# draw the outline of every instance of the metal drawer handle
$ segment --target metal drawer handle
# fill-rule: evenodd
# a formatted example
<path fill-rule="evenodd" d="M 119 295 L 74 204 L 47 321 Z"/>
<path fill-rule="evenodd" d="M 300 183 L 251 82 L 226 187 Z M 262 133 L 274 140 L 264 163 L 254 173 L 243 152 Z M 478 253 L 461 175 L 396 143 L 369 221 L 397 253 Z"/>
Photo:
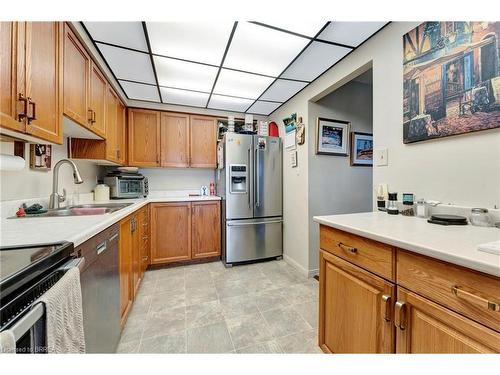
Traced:
<path fill-rule="evenodd" d="M 30 98 L 28 98 L 28 106 L 31 106 L 32 112 L 31 110 L 32 116 L 27 115 L 28 124 L 31 124 L 32 121 L 37 119 L 36 114 L 36 103 Z"/>
<path fill-rule="evenodd" d="M 18 114 L 18 121 L 21 122 L 27 117 L 28 105 L 28 98 L 27 98 L 21 93 L 19 93 L 18 100 L 19 101 L 23 102 L 23 112 L 22 112 Z"/>
<path fill-rule="evenodd" d="M 471 290 L 467 291 L 462 287 L 456 285 L 451 288 L 453 294 L 458 297 L 481 308 L 492 311 L 499 312 L 500 310 L 500 303 L 488 299 L 474 294 Z"/>
<path fill-rule="evenodd" d="M 110 237 L 108 241 L 111 242 L 115 240 L 119 235 L 119 233 L 114 234 L 112 237 Z"/>
<path fill-rule="evenodd" d="M 382 302 L 383 316 L 385 321 L 388 322 L 391 320 L 391 305 L 392 297 L 389 295 L 386 294 L 382 295 Z"/>
<path fill-rule="evenodd" d="M 346 245 L 340 242 L 339 243 L 338 245 L 342 250 L 347 251 L 353 254 L 357 253 L 357 248 L 349 246 Z"/>
<path fill-rule="evenodd" d="M 407 306 L 405 302 L 397 301 L 395 305 L 395 316 L 394 320 L 395 326 L 401 330 L 405 330 L 406 328 L 406 314 Z"/>
<path fill-rule="evenodd" d="M 106 250 L 107 247 L 106 242 L 105 240 L 103 243 L 99 244 L 96 248 L 97 255 L 99 255 Z"/>

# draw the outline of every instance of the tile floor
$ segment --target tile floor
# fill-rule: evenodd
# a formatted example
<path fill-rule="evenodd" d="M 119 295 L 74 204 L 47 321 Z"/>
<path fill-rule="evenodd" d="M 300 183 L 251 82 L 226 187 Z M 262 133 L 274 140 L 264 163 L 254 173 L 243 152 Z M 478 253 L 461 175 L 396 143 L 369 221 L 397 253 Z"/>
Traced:
<path fill-rule="evenodd" d="M 283 261 L 271 261 L 226 269 L 221 262 L 193 265 L 146 272 L 136 300 L 130 313 L 117 351 L 121 353 L 322 353 L 317 345 L 318 305 L 318 281 L 304 277 Z"/>

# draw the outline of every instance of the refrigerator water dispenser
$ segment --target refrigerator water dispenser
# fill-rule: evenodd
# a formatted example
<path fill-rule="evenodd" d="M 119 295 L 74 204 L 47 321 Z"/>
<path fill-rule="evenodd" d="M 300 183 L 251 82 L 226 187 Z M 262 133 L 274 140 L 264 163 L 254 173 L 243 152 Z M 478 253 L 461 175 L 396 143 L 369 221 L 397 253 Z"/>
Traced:
<path fill-rule="evenodd" d="M 241 194 L 247 193 L 247 166 L 243 164 L 230 164 L 230 193 L 243 193 Z"/>

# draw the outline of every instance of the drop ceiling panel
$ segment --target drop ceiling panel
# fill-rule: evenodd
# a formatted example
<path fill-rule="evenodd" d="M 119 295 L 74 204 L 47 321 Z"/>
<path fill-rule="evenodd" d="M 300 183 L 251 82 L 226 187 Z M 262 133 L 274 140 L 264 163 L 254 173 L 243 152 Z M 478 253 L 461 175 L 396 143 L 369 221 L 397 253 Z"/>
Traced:
<path fill-rule="evenodd" d="M 192 106 L 199 107 L 205 107 L 209 98 L 209 93 L 203 93 L 191 91 L 160 87 L 161 92 L 164 103 L 182 105 Z"/>
<path fill-rule="evenodd" d="M 146 83 L 154 84 L 156 83 L 149 55 L 144 53 L 136 52 L 124 49 L 97 43 L 99 49 L 115 75 L 119 79 L 123 79 L 136 81 Z"/>
<path fill-rule="evenodd" d="M 156 85 L 148 85 L 131 82 L 123 81 L 119 81 L 126 94 L 128 98 L 138 100 L 143 100 L 161 102 L 158 94 L 158 90 Z"/>
<path fill-rule="evenodd" d="M 260 99 L 265 100 L 284 102 L 286 101 L 295 94 L 307 85 L 308 83 L 304 82 L 292 81 L 289 80 L 277 79 L 262 96 Z"/>
<path fill-rule="evenodd" d="M 270 114 L 272 112 L 283 103 L 268 102 L 264 101 L 256 101 L 247 111 L 247 112 L 255 114 L 266 115 Z"/>
<path fill-rule="evenodd" d="M 210 92 L 212 88 L 217 74 L 218 68 L 210 66 L 162 57 L 154 56 L 154 60 L 156 68 L 159 84 L 161 86 L 199 91 Z"/>
<path fill-rule="evenodd" d="M 224 67 L 236 69 L 273 76 L 278 76 L 290 62 L 304 47 L 310 40 L 287 33 L 246 22 L 239 22 L 224 62 Z"/>
<path fill-rule="evenodd" d="M 199 22 L 147 22 L 147 28 L 153 54 L 157 54 L 216 65 L 220 65 L 234 22 L 213 22 L 209 23 Z"/>
<path fill-rule="evenodd" d="M 329 41 L 344 44 L 351 46 L 356 47 L 385 25 L 387 22 L 331 22 L 327 28 L 322 32 L 318 38 Z"/>
<path fill-rule="evenodd" d="M 245 112 L 249 106 L 253 104 L 253 100 L 238 98 L 230 97 L 219 95 L 213 94 L 207 108 L 224 110 L 238 112 Z"/>
<path fill-rule="evenodd" d="M 311 81 L 318 77 L 322 73 L 351 51 L 352 49 L 319 42 L 313 42 L 283 74 L 282 77 L 286 78 Z"/>
<path fill-rule="evenodd" d="M 239 72 L 225 69 L 221 69 L 216 85 L 213 93 L 241 97 L 251 99 L 255 99 L 260 96 L 265 89 L 273 82 L 273 78 L 246 73 Z"/>
<path fill-rule="evenodd" d="M 94 40 L 118 45 L 143 51 L 147 52 L 148 50 L 143 28 L 141 22 L 85 22 L 84 24 L 91 36 Z"/>
<path fill-rule="evenodd" d="M 286 18 L 282 20 L 274 20 L 267 22 L 262 21 L 261 23 L 289 31 L 310 37 L 315 37 L 316 35 L 327 22 L 327 21 L 302 20 L 299 22 L 290 22 L 290 20 Z"/>

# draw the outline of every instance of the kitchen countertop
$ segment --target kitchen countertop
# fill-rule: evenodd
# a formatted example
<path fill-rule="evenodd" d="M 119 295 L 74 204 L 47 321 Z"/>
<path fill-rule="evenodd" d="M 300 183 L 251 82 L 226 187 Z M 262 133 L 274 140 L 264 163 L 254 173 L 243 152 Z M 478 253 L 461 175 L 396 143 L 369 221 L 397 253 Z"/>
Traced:
<path fill-rule="evenodd" d="M 13 246 L 68 241 L 73 242 L 75 247 L 144 206 L 150 203 L 197 201 L 207 201 L 220 200 L 221 198 L 217 196 L 189 196 L 175 195 L 171 196 L 159 194 L 159 195 L 138 199 L 129 199 L 111 200 L 107 202 L 92 202 L 95 203 L 131 203 L 133 204 L 116 212 L 100 215 L 53 217 L 40 217 L 13 219 L 2 218 L 0 222 L 0 246 Z"/>
<path fill-rule="evenodd" d="M 492 254 L 477 250 L 478 245 L 500 240 L 500 230 L 494 227 L 486 228 L 469 225 L 465 226 L 444 226 L 427 223 L 426 219 L 396 215 L 389 215 L 383 212 L 368 212 L 363 213 L 323 216 L 316 216 L 312 219 L 321 224 L 365 237 L 403 249 L 462 266 L 492 275 L 500 277 L 500 255 Z"/>

